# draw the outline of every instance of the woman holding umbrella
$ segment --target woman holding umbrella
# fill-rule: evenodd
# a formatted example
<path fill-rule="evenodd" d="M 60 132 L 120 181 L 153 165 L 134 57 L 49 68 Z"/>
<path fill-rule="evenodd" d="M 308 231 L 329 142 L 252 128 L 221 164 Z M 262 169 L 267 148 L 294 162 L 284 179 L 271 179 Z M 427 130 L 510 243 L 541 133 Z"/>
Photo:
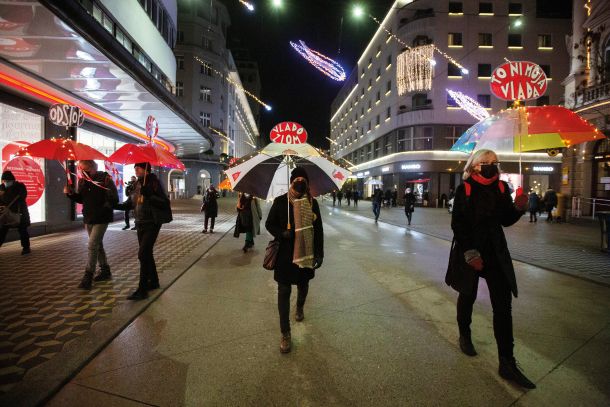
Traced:
<path fill-rule="evenodd" d="M 516 223 L 525 212 L 527 207 L 527 196 L 522 194 L 516 198 L 514 204 L 507 184 L 499 179 L 498 156 L 491 150 L 481 149 L 472 154 L 466 164 L 463 176 L 464 183 L 457 188 L 454 204 L 451 225 L 454 232 L 454 243 L 450 264 L 446 277 L 446 282 L 459 292 L 457 303 L 457 320 L 460 334 L 459 343 L 461 349 L 468 357 L 477 355 L 471 339 L 470 327 L 474 302 L 477 296 L 479 277 L 483 277 L 487 283 L 493 311 L 493 325 L 499 356 L 499 375 L 525 388 L 532 389 L 536 387 L 519 369 L 513 354 L 513 335 L 511 305 L 511 292 L 516 298 L 518 293 L 514 269 L 504 234 L 503 228 Z"/>
<path fill-rule="evenodd" d="M 274 278 L 278 285 L 278 307 L 281 332 L 280 353 L 288 353 L 291 349 L 291 334 L 289 317 L 290 307 L 291 285 L 297 285 L 298 292 L 297 296 L 296 321 L 301 321 L 305 318 L 303 310 L 309 286 L 309 282 L 315 275 L 315 270 L 322 265 L 324 255 L 323 246 L 323 229 L 321 216 L 318 203 L 311 195 L 308 175 L 304 168 L 297 167 L 291 172 L 289 192 L 276 198 L 273 203 L 265 225 L 267 229 L 280 243 L 274 270 Z"/>
<path fill-rule="evenodd" d="M 238 198 L 237 209 L 238 212 L 234 236 L 238 238 L 240 233 L 245 233 L 246 235 L 244 247 L 241 249 L 245 252 L 254 246 L 254 236 L 260 234 L 260 222 L 262 219 L 262 211 L 259 202 L 257 198 L 248 193 L 240 193 Z"/>

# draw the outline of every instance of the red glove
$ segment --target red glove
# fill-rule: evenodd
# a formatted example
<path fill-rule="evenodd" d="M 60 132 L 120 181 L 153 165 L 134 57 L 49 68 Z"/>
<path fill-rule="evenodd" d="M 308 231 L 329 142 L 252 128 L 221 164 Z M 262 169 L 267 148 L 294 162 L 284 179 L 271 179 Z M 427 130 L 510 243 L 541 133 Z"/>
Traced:
<path fill-rule="evenodd" d="M 527 210 L 528 206 L 528 197 L 525 195 L 520 195 L 515 198 L 514 203 L 517 210 L 525 212 Z"/>
<path fill-rule="evenodd" d="M 474 257 L 468 262 L 469 266 L 470 266 L 477 271 L 482 271 L 483 269 L 484 264 L 483 263 L 483 259 L 480 257 Z"/>

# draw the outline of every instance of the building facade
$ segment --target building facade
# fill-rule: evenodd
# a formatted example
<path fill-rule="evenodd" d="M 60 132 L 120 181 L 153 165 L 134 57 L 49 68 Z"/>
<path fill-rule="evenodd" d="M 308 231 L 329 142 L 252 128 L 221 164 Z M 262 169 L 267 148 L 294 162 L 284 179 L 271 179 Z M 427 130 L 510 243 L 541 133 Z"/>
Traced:
<path fill-rule="evenodd" d="M 177 66 L 176 95 L 181 104 L 197 119 L 202 126 L 208 129 L 215 140 L 214 148 L 210 149 L 203 145 L 196 149 L 182 152 L 186 162 L 198 167 L 193 169 L 194 178 L 187 180 L 187 195 L 202 192 L 211 183 L 218 185 L 223 176 L 222 171 L 230 158 L 246 155 L 255 150 L 258 137 L 258 126 L 248 103 L 237 68 L 231 52 L 227 47 L 227 31 L 231 23 L 227 7 L 218 1 L 194 2 L 186 0 L 178 0 L 178 20 L 177 43 L 174 50 Z"/>
<path fill-rule="evenodd" d="M 606 135 L 605 139 L 581 144 L 564 150 L 561 191 L 568 197 L 579 199 L 579 203 L 570 199 L 574 216 L 592 214 L 594 206 L 597 211 L 610 211 L 610 124 L 609 120 L 610 110 L 610 0 L 574 0 L 573 7 L 572 35 L 569 39 L 570 71 L 563 83 L 565 87 L 565 105 L 579 114 L 593 124 Z"/>
<path fill-rule="evenodd" d="M 14 157 L 18 149 L 40 140 L 61 137 L 73 139 L 90 145 L 108 156 L 124 144 L 149 141 L 145 134 L 146 118 L 152 114 L 159 124 L 157 143 L 179 154 L 178 144 L 187 148 L 201 145 L 214 148 L 214 139 L 175 99 L 176 61 L 172 53 L 177 34 L 177 5 L 175 0 L 114 1 L 110 0 L 30 0 L 4 3 L 0 9 L 0 142 L 2 170 L 12 169 L 27 186 L 34 235 L 77 225 L 81 208 L 72 204 L 62 193 L 66 175 L 60 163 L 50 160 Z M 62 103 L 78 106 L 85 114 L 85 120 L 81 127 L 68 129 L 53 124 L 48 117 L 49 106 Z M 112 174 L 121 193 L 124 183 L 133 173 L 133 166 L 116 166 L 100 161 L 98 167 Z M 161 172 L 163 184 L 168 184 L 169 175 Z"/>
<path fill-rule="evenodd" d="M 564 39 L 569 30 L 569 19 L 544 14 L 533 0 L 521 1 L 437 1 L 429 0 L 395 2 L 381 24 L 399 39 L 397 40 L 380 27 L 372 38 L 333 104 L 331 110 L 331 152 L 334 157 L 346 159 L 354 165 L 352 169 L 357 177 L 356 186 L 368 197 L 373 189 L 364 184 L 372 178 L 382 181 L 384 189 L 397 189 L 401 191 L 408 185 L 413 186 L 421 198 L 426 191 L 431 205 L 460 183 L 461 173 L 468 156 L 462 153 L 448 151 L 461 134 L 477 121 L 448 97 L 447 89 L 461 92 L 471 97 L 491 113 L 507 108 L 513 103 L 496 99 L 490 92 L 490 79 L 493 69 L 506 61 L 526 60 L 538 63 L 547 74 L 548 90 L 544 96 L 527 104 L 562 104 L 563 91 L 560 82 L 568 72 L 568 61 Z M 546 152 L 517 154 L 513 152 L 501 152 L 502 171 L 511 174 L 510 181 L 518 186 L 519 161 L 521 157 L 524 186 L 540 190 L 549 185 L 559 185 L 561 157 L 550 157 Z M 424 62 L 408 52 L 411 47 L 423 56 L 432 44 L 436 47 L 431 60 L 424 56 Z"/>

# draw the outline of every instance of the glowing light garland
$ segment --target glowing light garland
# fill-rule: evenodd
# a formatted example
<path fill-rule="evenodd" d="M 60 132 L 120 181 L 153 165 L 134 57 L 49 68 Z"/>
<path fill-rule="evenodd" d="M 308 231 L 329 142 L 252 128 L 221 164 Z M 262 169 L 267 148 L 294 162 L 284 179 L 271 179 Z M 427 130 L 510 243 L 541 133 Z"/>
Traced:
<path fill-rule="evenodd" d="M 249 11 L 254 11 L 254 5 L 248 2 L 243 0 L 239 0 L 239 2 L 245 6 Z"/>
<path fill-rule="evenodd" d="M 447 89 L 446 90 L 453 100 L 464 110 L 468 113 L 475 118 L 480 121 L 490 116 L 489 112 L 482 106 L 478 102 L 466 95 L 460 92 Z"/>
<path fill-rule="evenodd" d="M 221 137 L 234 144 L 236 143 L 232 140 L 226 135 L 220 131 L 212 127 L 208 127 L 209 129 Z"/>
<path fill-rule="evenodd" d="M 254 140 L 251 134 L 251 133 L 245 123 L 245 122 L 241 116 L 238 109 L 236 109 L 235 112 L 236 113 L 235 115 L 240 123 L 241 127 L 245 130 L 244 131 L 252 143 L 254 144 Z"/>
<path fill-rule="evenodd" d="M 271 111 L 272 107 L 261 100 L 255 95 L 248 91 L 242 86 L 230 78 L 214 68 L 209 64 L 198 57 L 194 55 L 194 59 L 217 74 L 219 76 L 223 78 L 230 83 L 250 97 L 265 108 L 267 111 Z"/>
<path fill-rule="evenodd" d="M 409 92 L 416 91 L 430 90 L 432 87 L 432 66 L 430 62 L 434 51 L 434 45 L 426 45 L 410 49 L 400 54 L 397 58 L 397 82 L 398 94 L 401 96 Z"/>
<path fill-rule="evenodd" d="M 344 81 L 346 78 L 346 73 L 339 63 L 324 55 L 308 47 L 303 40 L 299 40 L 299 44 L 290 41 L 290 45 L 306 60 L 317 69 L 332 79 L 338 81 Z"/>

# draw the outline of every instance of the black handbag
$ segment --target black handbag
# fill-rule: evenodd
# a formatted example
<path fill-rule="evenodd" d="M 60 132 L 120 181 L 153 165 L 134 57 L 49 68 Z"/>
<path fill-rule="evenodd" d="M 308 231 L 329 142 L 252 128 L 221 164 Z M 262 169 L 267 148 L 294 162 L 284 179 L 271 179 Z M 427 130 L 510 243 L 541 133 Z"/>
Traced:
<path fill-rule="evenodd" d="M 18 226 L 21 222 L 21 213 L 14 212 L 9 208 L 21 197 L 17 196 L 6 206 L 0 206 L 0 226 L 9 227 L 14 227 Z"/>
<path fill-rule="evenodd" d="M 466 262 L 462 251 L 456 241 L 454 236 L 451 247 L 445 280 L 446 284 L 450 286 L 457 291 L 464 294 L 469 294 L 472 292 L 473 284 L 477 276 L 477 272 L 470 266 Z"/>
<path fill-rule="evenodd" d="M 274 270 L 277 260 L 277 255 L 278 257 L 280 243 L 279 240 L 271 240 L 266 247 L 265 254 L 263 263 L 263 267 L 268 270 Z"/>

